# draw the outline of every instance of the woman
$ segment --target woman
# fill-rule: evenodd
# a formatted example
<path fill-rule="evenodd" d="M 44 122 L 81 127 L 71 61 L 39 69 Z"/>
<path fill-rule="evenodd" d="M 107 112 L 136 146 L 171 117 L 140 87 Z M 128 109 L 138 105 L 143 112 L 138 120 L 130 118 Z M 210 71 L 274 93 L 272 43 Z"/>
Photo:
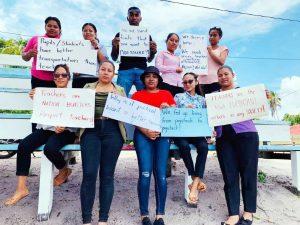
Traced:
<path fill-rule="evenodd" d="M 226 201 L 229 213 L 229 217 L 226 221 L 221 223 L 223 225 L 228 224 L 251 225 L 253 220 L 253 215 L 256 211 L 257 187 L 258 148 L 259 144 L 258 134 L 252 120 L 248 120 L 242 122 L 221 126 L 215 127 L 216 135 L 216 146 L 217 154 L 225 185 L 224 189 Z M 218 69 L 218 80 L 221 88 L 220 91 L 225 91 L 234 89 L 234 79 L 235 75 L 229 66 L 223 66 Z M 241 218 L 239 218 L 240 198 L 240 190 L 239 183 L 241 178 L 242 193 L 244 205 L 244 211 Z"/>
<path fill-rule="evenodd" d="M 206 191 L 206 185 L 202 182 L 206 161 L 208 150 L 208 145 L 205 137 L 181 137 L 179 138 L 174 138 L 174 142 L 179 148 L 180 154 L 184 162 L 189 174 L 192 178 L 193 182 L 189 185 L 190 191 L 188 203 L 191 204 L 197 204 L 198 198 L 198 191 Z M 184 93 L 176 94 L 174 98 L 178 108 L 206 108 L 205 99 L 201 96 L 197 94 L 195 90 L 198 83 L 197 80 L 197 75 L 193 73 L 186 73 L 183 77 L 183 84 L 185 92 Z M 193 144 L 197 150 L 197 155 L 195 167 L 191 156 L 191 150 L 189 144 Z"/>
<path fill-rule="evenodd" d="M 183 70 L 180 66 L 180 58 L 174 54 L 178 46 L 179 42 L 179 36 L 175 33 L 170 33 L 167 37 L 166 41 L 167 49 L 168 50 L 162 51 L 160 52 L 156 58 L 155 62 L 155 66 L 158 68 L 162 75 L 163 81 L 164 81 L 161 85 L 160 89 L 166 90 L 170 91 L 173 96 L 178 93 L 182 93 L 183 92 L 182 83 L 182 78 L 181 74 Z"/>
<path fill-rule="evenodd" d="M 151 225 L 148 208 L 150 183 L 152 171 L 154 175 L 155 181 L 156 207 L 156 218 L 153 224 L 156 225 L 164 225 L 163 216 L 165 213 L 165 204 L 167 192 L 166 170 L 167 166 L 167 162 L 170 144 L 168 138 L 161 137 L 159 132 L 154 131 L 140 127 L 136 127 L 134 134 L 134 143 L 137 155 L 139 168 L 138 193 L 142 223 L 144 225 Z M 162 78 L 159 74 L 159 70 L 153 66 L 148 66 L 141 76 L 141 81 L 145 84 L 145 89 L 134 93 L 132 99 L 160 108 L 175 106 L 175 103 L 171 93 L 165 90 L 161 90 L 157 87 L 162 83 Z"/>
<path fill-rule="evenodd" d="M 100 210 L 99 211 L 99 225 L 107 225 L 108 216 L 114 192 L 114 174 L 116 165 L 121 149 L 126 138 L 126 134 L 124 124 L 115 120 L 104 117 L 102 115 L 108 95 L 111 91 L 125 97 L 125 93 L 123 88 L 114 84 L 112 80 L 115 74 L 115 68 L 113 63 L 109 61 L 104 61 L 99 68 L 99 78 L 97 82 L 86 84 L 84 88 L 95 90 L 95 128 L 81 129 L 80 134 L 81 156 L 82 160 L 83 176 L 80 193 L 82 213 L 83 224 L 91 224 L 92 218 L 92 210 L 95 196 L 96 182 L 98 174 L 100 178 L 99 195 Z"/>
<path fill-rule="evenodd" d="M 223 35 L 222 29 L 218 27 L 214 27 L 209 29 L 209 40 L 210 44 L 207 48 L 208 54 L 208 74 L 202 75 L 199 76 L 198 80 L 202 89 L 204 94 L 208 94 L 219 90 L 220 86 L 218 82 L 217 70 L 223 65 L 224 65 L 229 51 L 227 47 L 225 46 L 220 46 L 219 43 Z"/>
<path fill-rule="evenodd" d="M 37 87 L 56 87 L 55 82 L 53 82 L 53 72 L 49 71 L 38 70 L 36 69 L 37 55 L 38 51 L 37 49 L 38 41 L 38 37 L 40 36 L 33 36 L 28 42 L 26 46 L 23 50 L 22 55 L 23 60 L 28 61 L 32 59 L 30 58 L 33 58 L 31 71 L 32 78 L 31 76 L 31 85 L 32 89 L 36 88 Z M 60 38 L 61 34 L 61 24 L 59 19 L 55 17 L 47 17 L 45 21 L 45 28 L 46 34 L 40 37 L 53 38 Z"/>
<path fill-rule="evenodd" d="M 37 129 L 32 133 L 23 139 L 20 143 L 18 147 L 17 158 L 17 169 L 16 174 L 18 177 L 18 181 L 17 188 L 13 196 L 6 200 L 5 205 L 13 205 L 29 194 L 29 191 L 26 183 L 29 172 L 31 161 L 31 154 L 35 149 L 44 144 L 45 144 L 44 151 L 45 156 L 52 162 L 59 171 L 58 175 L 54 179 L 54 185 L 58 186 L 65 182 L 71 173 L 71 169 L 68 168 L 63 156 L 59 151 L 65 145 L 74 143 L 76 128 L 71 128 L 56 126 L 56 127 L 39 124 L 37 124 Z M 70 79 L 70 75 L 68 66 L 64 64 L 60 64 L 55 67 L 53 74 L 55 84 L 57 88 L 67 88 L 68 82 Z M 35 89 L 32 89 L 29 95 L 32 99 L 35 93 Z"/>
<path fill-rule="evenodd" d="M 99 40 L 97 37 L 97 30 L 95 25 L 91 23 L 85 23 L 82 27 L 82 34 L 84 39 L 90 41 L 93 49 L 97 50 L 97 59 L 99 63 L 100 63 L 107 60 L 108 58 L 107 53 L 105 48 L 101 43 L 100 45 Z M 90 83 L 96 82 L 98 79 L 98 77 L 96 73 L 91 75 L 92 74 L 84 74 L 74 73 L 72 85 L 73 88 L 83 88 L 85 84 Z"/>

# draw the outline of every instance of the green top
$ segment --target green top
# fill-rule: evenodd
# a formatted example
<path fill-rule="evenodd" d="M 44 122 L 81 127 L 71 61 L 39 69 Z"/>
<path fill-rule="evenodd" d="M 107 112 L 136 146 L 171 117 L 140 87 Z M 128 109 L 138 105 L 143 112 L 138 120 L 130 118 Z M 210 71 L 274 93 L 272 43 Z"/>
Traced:
<path fill-rule="evenodd" d="M 102 116 L 106 102 L 108 96 L 108 92 L 96 92 L 95 95 L 95 118 L 98 118 Z"/>

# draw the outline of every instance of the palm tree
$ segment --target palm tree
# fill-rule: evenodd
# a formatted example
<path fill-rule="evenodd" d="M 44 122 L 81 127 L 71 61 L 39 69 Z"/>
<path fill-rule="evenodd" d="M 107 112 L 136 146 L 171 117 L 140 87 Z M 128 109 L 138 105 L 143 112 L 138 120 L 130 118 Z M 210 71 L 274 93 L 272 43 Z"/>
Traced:
<path fill-rule="evenodd" d="M 281 108 L 281 99 L 277 93 L 273 91 L 271 91 L 270 94 L 270 100 L 269 98 L 270 103 L 271 115 L 277 119 L 279 119 L 277 113 L 279 108 Z"/>

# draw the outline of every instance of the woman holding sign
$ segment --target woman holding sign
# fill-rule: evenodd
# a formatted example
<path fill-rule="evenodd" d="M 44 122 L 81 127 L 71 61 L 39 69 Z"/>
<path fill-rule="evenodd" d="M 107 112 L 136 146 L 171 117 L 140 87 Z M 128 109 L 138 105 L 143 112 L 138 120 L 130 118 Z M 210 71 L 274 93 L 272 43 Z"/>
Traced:
<path fill-rule="evenodd" d="M 258 149 L 259 143 L 258 134 L 252 120 L 249 120 L 241 122 L 222 126 L 215 127 L 216 135 L 216 146 L 217 154 L 225 185 L 224 190 L 229 214 L 229 218 L 220 224 L 233 224 L 248 225 L 252 224 L 253 219 L 253 215 L 256 211 L 257 191 L 257 178 L 258 156 Z M 235 75 L 229 66 L 223 66 L 218 69 L 218 80 L 221 88 L 220 91 L 227 91 L 235 88 L 234 83 L 234 79 Z M 241 218 L 239 218 L 240 198 L 240 179 L 241 177 L 242 192 L 244 207 L 244 211 Z"/>
<path fill-rule="evenodd" d="M 97 29 L 95 25 L 91 23 L 85 23 L 82 27 L 82 34 L 84 39 L 90 41 L 93 49 L 97 50 L 97 59 L 99 63 L 100 63 L 107 60 L 108 59 L 107 52 L 105 46 L 100 43 L 98 38 L 97 35 Z M 85 84 L 90 83 L 96 82 L 98 79 L 98 77 L 96 73 L 92 75 L 90 74 L 85 74 L 73 73 L 73 78 L 72 87 L 75 88 L 83 88 Z"/>
<path fill-rule="evenodd" d="M 31 72 L 32 77 L 31 80 L 31 85 L 32 89 L 36 88 L 37 87 L 56 87 L 55 82 L 53 82 L 53 72 L 49 71 L 37 70 L 36 68 L 38 49 L 38 37 L 40 36 L 33 36 L 28 42 L 22 53 L 22 59 L 26 61 L 30 61 L 33 57 Z M 45 28 L 46 34 L 40 37 L 53 38 L 60 38 L 61 34 L 61 24 L 59 19 L 55 17 L 47 17 L 45 21 Z"/>
<path fill-rule="evenodd" d="M 99 195 L 99 201 L 100 205 L 99 216 L 99 224 L 103 225 L 107 224 L 108 216 L 114 192 L 114 174 L 116 165 L 121 149 L 126 138 L 126 131 L 123 123 L 103 116 L 102 115 L 108 95 L 111 92 L 124 96 L 126 95 L 123 88 L 114 84 L 112 80 L 115 74 L 115 68 L 113 63 L 109 61 L 104 61 L 99 68 L 99 77 L 97 82 L 86 84 L 84 88 L 95 90 L 95 124 L 94 128 L 81 129 L 80 134 L 81 153 L 83 173 L 83 177 L 80 194 L 82 214 L 83 224 L 91 224 L 92 218 L 92 210 L 94 202 L 98 173 L 100 178 Z"/>
<path fill-rule="evenodd" d="M 159 70 L 161 72 L 162 76 L 164 82 L 161 85 L 161 89 L 170 91 L 173 96 L 174 96 L 178 93 L 182 93 L 183 92 L 182 83 L 182 76 L 181 74 L 183 70 L 180 66 L 180 58 L 174 54 L 179 44 L 179 36 L 175 33 L 170 33 L 167 37 L 166 41 L 167 49 L 168 50 L 162 51 L 157 55 L 155 62 L 155 65 Z"/>
<path fill-rule="evenodd" d="M 197 204 L 198 198 L 198 191 L 206 191 L 206 185 L 202 182 L 206 161 L 208 150 L 208 145 L 205 137 L 180 137 L 174 138 L 174 142 L 179 148 L 181 157 L 182 157 L 189 174 L 192 178 L 193 182 L 189 185 L 190 191 L 188 203 L 191 204 Z M 197 79 L 197 75 L 193 73 L 186 73 L 183 77 L 183 86 L 185 90 L 185 93 L 176 94 L 174 98 L 176 103 L 177 107 L 182 108 L 206 108 L 205 99 L 201 96 L 197 94 L 195 90 L 198 83 Z M 190 144 L 192 144 L 196 147 L 197 151 L 197 156 L 195 166 L 192 159 L 191 152 Z"/>
<path fill-rule="evenodd" d="M 205 95 L 206 94 L 211 93 L 220 89 L 220 86 L 218 82 L 217 70 L 223 65 L 224 65 L 229 51 L 227 47 L 219 45 L 219 41 L 220 41 L 223 35 L 222 29 L 219 27 L 214 27 L 209 29 L 209 40 L 210 44 L 207 48 L 208 54 L 208 74 L 202 75 L 201 73 L 198 79 L 198 80 Z"/>
<path fill-rule="evenodd" d="M 167 185 L 166 176 L 167 162 L 170 144 L 169 138 L 164 137 L 160 137 L 160 132 L 154 131 L 140 127 L 136 127 L 134 134 L 134 143 L 137 155 L 139 168 L 138 193 L 142 223 L 144 225 L 150 225 L 152 224 L 149 218 L 149 213 L 148 209 L 150 184 L 152 171 L 155 179 L 156 209 L 156 217 L 153 225 L 164 225 L 163 216 L 165 213 L 165 204 L 167 192 Z M 159 74 L 159 70 L 153 66 L 148 66 L 141 76 L 141 80 L 145 86 L 145 90 L 138 91 L 133 94 L 132 99 L 147 104 L 160 108 L 175 106 L 175 102 L 170 92 L 158 88 L 163 80 Z"/>
<path fill-rule="evenodd" d="M 71 173 L 71 169 L 68 168 L 63 156 L 59 151 L 65 145 L 74 143 L 75 137 L 75 133 L 77 129 L 64 127 L 56 127 L 39 124 L 37 124 L 36 130 L 31 134 L 23 139 L 20 143 L 18 147 L 17 158 L 17 169 L 16 174 L 18 177 L 18 181 L 17 188 L 13 196 L 7 200 L 6 199 L 5 205 L 14 205 L 20 200 L 28 195 L 29 193 L 26 183 L 29 172 L 31 161 L 31 153 L 41 145 L 45 144 L 44 151 L 45 156 L 52 162 L 59 171 L 59 173 L 54 179 L 54 185 L 58 186 L 65 182 Z M 70 75 L 68 66 L 64 64 L 65 65 L 57 65 L 54 70 L 53 75 L 55 84 L 57 88 L 67 88 L 68 82 L 70 79 Z M 33 88 L 29 95 L 33 99 L 35 92 Z"/>

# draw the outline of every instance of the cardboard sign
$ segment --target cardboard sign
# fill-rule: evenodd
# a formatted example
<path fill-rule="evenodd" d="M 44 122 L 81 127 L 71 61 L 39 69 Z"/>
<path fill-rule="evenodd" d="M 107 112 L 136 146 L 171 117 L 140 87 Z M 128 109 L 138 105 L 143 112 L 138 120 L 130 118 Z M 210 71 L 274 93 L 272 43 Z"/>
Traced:
<path fill-rule="evenodd" d="M 160 131 L 160 109 L 128 98 L 115 94 L 109 93 L 103 113 L 103 116 L 120 121 L 155 131 Z"/>
<path fill-rule="evenodd" d="M 206 102 L 207 106 L 209 126 L 216 126 L 229 124 L 236 123 L 269 115 L 269 106 L 268 101 L 266 95 L 265 88 L 263 84 L 258 85 L 252 86 L 225 91 L 214 93 L 209 94 L 205 95 Z"/>
<path fill-rule="evenodd" d="M 120 45 L 119 54 L 120 56 L 135 57 L 148 57 L 150 54 L 150 40 L 148 30 L 149 29 L 138 26 L 125 26 L 121 29 L 120 36 Z"/>
<path fill-rule="evenodd" d="M 37 64 L 36 66 L 37 70 L 53 71 L 56 65 L 61 64 L 67 64 L 72 72 L 82 73 L 87 74 L 95 75 L 97 68 L 97 50 L 92 49 L 90 41 L 84 40 L 77 41 L 73 40 L 65 40 L 52 38 L 38 37 L 38 47 Z"/>
<path fill-rule="evenodd" d="M 36 88 L 33 103 L 33 113 L 31 118 L 31 122 L 36 123 L 47 125 L 56 126 L 71 127 L 90 128 L 94 127 L 95 99 L 95 90 L 83 89 L 61 88 Z"/>
<path fill-rule="evenodd" d="M 169 108 L 161 110 L 161 136 L 168 137 L 203 137 L 212 135 L 212 131 L 208 124 L 207 113 L 206 109 L 199 108 L 195 109 L 189 108 Z"/>
<path fill-rule="evenodd" d="M 206 35 L 184 34 L 183 33 L 181 40 L 181 53 L 180 57 L 181 59 L 181 65 L 184 70 L 184 72 L 193 72 L 197 74 L 207 74 L 208 67 L 207 50 L 207 39 Z"/>

